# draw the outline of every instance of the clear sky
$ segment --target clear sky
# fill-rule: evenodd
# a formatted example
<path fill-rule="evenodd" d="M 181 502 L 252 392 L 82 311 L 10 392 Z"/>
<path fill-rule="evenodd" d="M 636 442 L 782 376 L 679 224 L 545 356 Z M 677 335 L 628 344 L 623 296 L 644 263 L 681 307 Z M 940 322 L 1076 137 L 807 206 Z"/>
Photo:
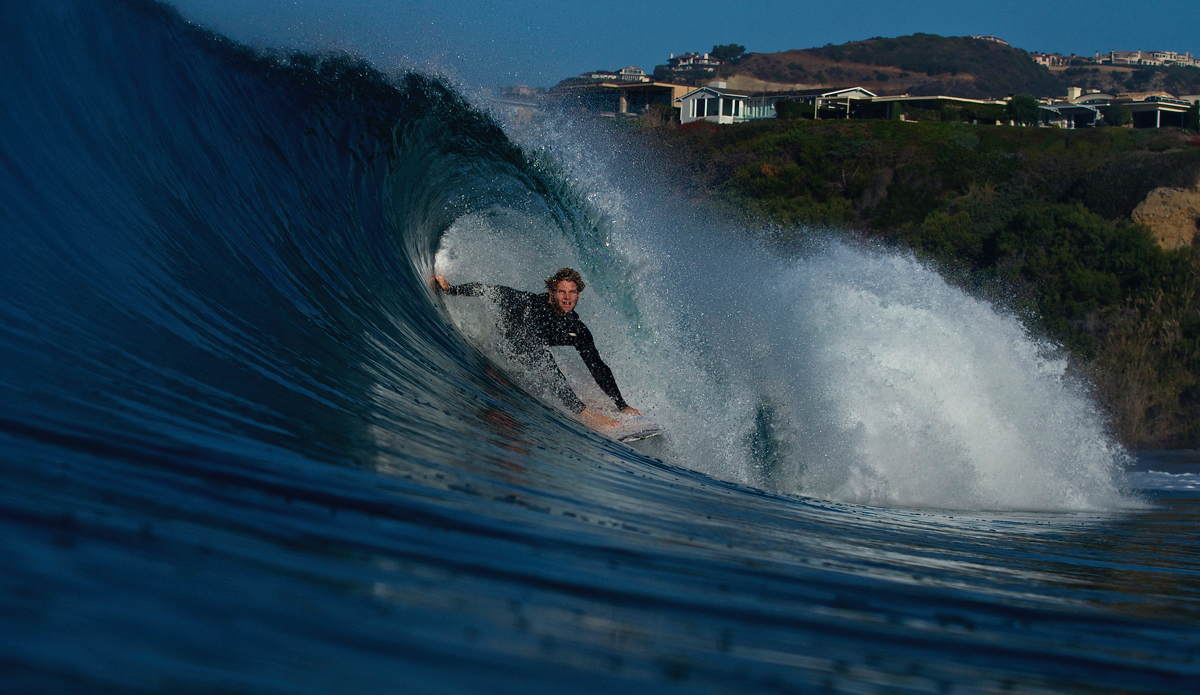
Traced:
<path fill-rule="evenodd" d="M 893 0 L 842 0 L 838 2 L 804 2 L 800 0 L 683 1 L 475 0 L 169 0 L 189 18 L 252 46 L 350 51 L 368 58 L 385 70 L 409 66 L 448 75 L 468 87 L 494 87 L 517 84 L 546 87 L 587 70 L 638 66 L 649 72 L 673 53 L 707 52 L 716 44 L 740 44 L 751 52 L 772 52 L 882 36 L 891 37 L 921 32 L 951 36 L 991 33 L 1024 50 L 1088 55 L 1109 50 L 1169 50 L 1200 53 L 1200 0 L 1090 0 L 1081 3 L 1056 0 L 926 0 L 904 3 Z"/>

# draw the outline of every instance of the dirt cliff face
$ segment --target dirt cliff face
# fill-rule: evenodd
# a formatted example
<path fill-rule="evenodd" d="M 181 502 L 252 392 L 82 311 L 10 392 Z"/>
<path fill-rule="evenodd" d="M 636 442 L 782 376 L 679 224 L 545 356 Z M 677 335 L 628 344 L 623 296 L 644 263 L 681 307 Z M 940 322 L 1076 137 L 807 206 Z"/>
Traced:
<path fill-rule="evenodd" d="M 1180 188 L 1162 187 L 1153 189 L 1134 211 L 1131 216 L 1134 222 L 1145 225 L 1151 229 L 1159 245 L 1168 250 L 1192 245 L 1195 237 L 1200 229 L 1200 182 L 1191 188 Z"/>

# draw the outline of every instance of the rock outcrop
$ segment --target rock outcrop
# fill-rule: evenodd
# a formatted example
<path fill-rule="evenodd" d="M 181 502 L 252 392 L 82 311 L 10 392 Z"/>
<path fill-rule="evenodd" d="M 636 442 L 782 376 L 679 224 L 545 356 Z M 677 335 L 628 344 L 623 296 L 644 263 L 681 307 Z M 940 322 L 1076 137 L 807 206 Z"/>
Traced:
<path fill-rule="evenodd" d="M 1131 214 L 1132 220 L 1151 229 L 1158 244 L 1168 250 L 1192 245 L 1194 238 L 1200 230 L 1200 182 L 1191 188 L 1178 188 L 1162 187 L 1153 189 Z"/>

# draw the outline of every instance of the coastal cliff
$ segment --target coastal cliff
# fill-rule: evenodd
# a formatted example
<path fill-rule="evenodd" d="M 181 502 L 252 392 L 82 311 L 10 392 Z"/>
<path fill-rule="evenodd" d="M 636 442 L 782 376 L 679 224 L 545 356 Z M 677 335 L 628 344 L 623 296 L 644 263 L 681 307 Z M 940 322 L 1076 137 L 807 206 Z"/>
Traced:
<path fill-rule="evenodd" d="M 1132 221 L 1150 228 L 1158 244 L 1167 250 L 1193 246 L 1195 237 L 1200 230 L 1200 180 L 1195 185 L 1189 188 L 1161 187 L 1153 189 L 1131 215 Z"/>

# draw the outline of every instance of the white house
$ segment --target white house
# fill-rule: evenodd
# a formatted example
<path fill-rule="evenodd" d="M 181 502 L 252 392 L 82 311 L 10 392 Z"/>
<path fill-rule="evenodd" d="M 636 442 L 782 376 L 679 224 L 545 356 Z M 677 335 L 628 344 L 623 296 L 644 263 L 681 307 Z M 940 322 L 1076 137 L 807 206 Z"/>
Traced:
<path fill-rule="evenodd" d="M 618 78 L 620 81 L 635 82 L 649 82 L 650 79 L 643 70 L 635 66 L 628 66 L 618 71 Z"/>
<path fill-rule="evenodd" d="M 724 83 L 717 82 L 710 85 L 696 89 L 675 100 L 680 108 L 680 120 L 681 124 L 702 120 L 723 124 L 741 123 L 750 119 L 746 105 L 749 94 L 730 91 L 724 88 Z"/>

